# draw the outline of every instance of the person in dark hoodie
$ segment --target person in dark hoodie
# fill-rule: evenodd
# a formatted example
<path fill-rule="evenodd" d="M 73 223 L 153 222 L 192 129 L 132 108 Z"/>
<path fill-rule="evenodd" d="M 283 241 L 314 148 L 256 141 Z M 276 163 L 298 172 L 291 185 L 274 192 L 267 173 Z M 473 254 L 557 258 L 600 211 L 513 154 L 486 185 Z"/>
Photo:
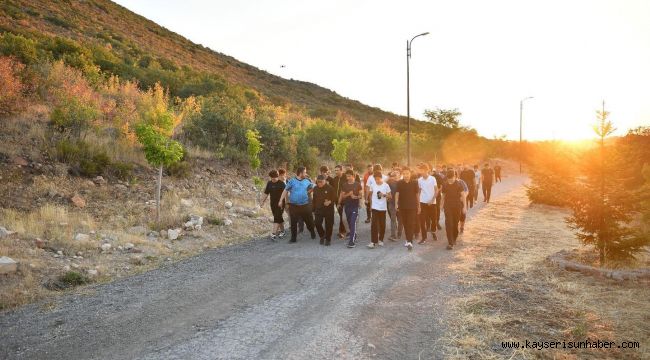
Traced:
<path fill-rule="evenodd" d="M 327 177 L 321 174 L 317 177 L 316 186 L 313 191 L 313 202 L 315 217 L 315 226 L 320 238 L 320 244 L 323 245 L 330 246 L 334 221 L 334 209 L 336 201 L 336 191 L 327 181 Z M 325 228 L 323 228 L 323 221 L 325 224 Z"/>

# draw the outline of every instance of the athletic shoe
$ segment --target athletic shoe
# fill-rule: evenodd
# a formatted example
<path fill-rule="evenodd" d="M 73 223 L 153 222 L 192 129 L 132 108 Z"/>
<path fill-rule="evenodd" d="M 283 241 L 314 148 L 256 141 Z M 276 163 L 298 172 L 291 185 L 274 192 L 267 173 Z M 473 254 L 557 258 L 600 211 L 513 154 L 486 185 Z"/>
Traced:
<path fill-rule="evenodd" d="M 311 234 L 311 238 L 313 241 L 316 237 L 316 234 L 317 233 L 313 232 Z"/>
<path fill-rule="evenodd" d="M 407 242 L 407 244 L 406 245 L 408 250 L 411 251 L 413 248 L 413 244 L 411 242 Z"/>
<path fill-rule="evenodd" d="M 453 249 L 453 245 L 449 244 L 450 245 L 447 245 L 446 249 L 448 250 L 452 250 Z"/>
<path fill-rule="evenodd" d="M 392 236 L 388 238 L 390 239 L 389 240 L 393 242 L 394 242 L 398 239 L 396 237 Z"/>
<path fill-rule="evenodd" d="M 286 234 L 285 231 L 281 231 L 283 232 L 280 232 L 278 236 L 281 238 L 284 238 Z"/>
<path fill-rule="evenodd" d="M 407 241 L 405 241 L 404 246 L 404 247 L 408 247 L 409 242 Z"/>
<path fill-rule="evenodd" d="M 298 241 L 296 239 L 292 239 L 287 242 L 289 243 L 295 243 Z"/>
<path fill-rule="evenodd" d="M 326 246 L 330 246 L 331 245 L 331 241 L 330 240 L 326 240 L 324 245 Z"/>
<path fill-rule="evenodd" d="M 371 221 L 371 219 L 367 219 L 366 218 L 365 223 L 370 223 Z"/>
<path fill-rule="evenodd" d="M 276 240 L 276 236 L 275 234 L 271 234 L 270 236 L 270 240 L 275 242 Z"/>
<path fill-rule="evenodd" d="M 325 239 L 324 238 L 320 238 L 320 243 L 319 241 L 320 245 L 324 245 L 325 241 Z"/>
<path fill-rule="evenodd" d="M 367 248 L 372 249 L 376 248 L 375 247 L 375 244 L 371 242 L 371 244 L 370 242 L 367 246 Z"/>
<path fill-rule="evenodd" d="M 423 239 L 419 241 L 418 244 L 421 245 L 425 244 L 427 240 L 425 239 Z"/>
<path fill-rule="evenodd" d="M 437 241 L 438 239 L 436 233 L 432 233 L 432 237 L 434 241 Z"/>
<path fill-rule="evenodd" d="M 339 239 L 344 239 L 346 235 L 347 234 L 340 233 L 337 235 Z"/>
<path fill-rule="evenodd" d="M 347 245 L 348 248 L 355 248 L 356 246 L 357 245 L 353 242 L 349 242 Z"/>
<path fill-rule="evenodd" d="M 384 246 L 384 242 L 383 241 L 379 241 L 378 244 L 378 246 L 383 247 Z"/>

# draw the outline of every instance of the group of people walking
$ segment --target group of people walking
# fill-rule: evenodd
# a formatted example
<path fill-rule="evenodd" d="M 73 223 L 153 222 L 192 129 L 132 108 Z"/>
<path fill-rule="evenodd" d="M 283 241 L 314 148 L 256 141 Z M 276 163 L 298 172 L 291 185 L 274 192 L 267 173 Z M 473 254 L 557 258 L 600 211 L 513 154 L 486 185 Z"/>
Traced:
<path fill-rule="evenodd" d="M 336 214 L 338 214 L 338 239 L 347 240 L 347 247 L 354 248 L 357 244 L 357 225 L 360 210 L 365 207 L 366 222 L 371 224 L 371 236 L 367 248 L 383 247 L 386 234 L 387 217 L 390 221 L 389 241 L 399 241 L 404 234 L 406 248 L 411 251 L 415 240 L 421 245 L 426 243 L 430 236 L 432 240 L 438 240 L 436 231 L 442 229 L 440 222 L 443 213 L 448 249 L 453 249 L 459 234 L 463 232 L 467 213 L 478 200 L 479 190 L 482 189 L 484 203 L 489 203 L 493 184 L 501 181 L 501 168 L 497 163 L 493 168 L 486 162 L 481 170 L 478 165 L 442 165 L 434 169 L 428 163 L 420 163 L 413 169 L 393 163 L 389 171 L 385 171 L 381 164 L 368 165 L 367 170 L 361 177 L 350 164 L 335 166 L 333 177 L 328 166 L 321 166 L 314 183 L 304 167 L 297 168 L 295 175 L 288 179 L 285 169 L 271 170 L 261 205 L 268 199 L 274 220 L 271 240 L 285 237 L 284 214 L 288 213 L 290 221 L 290 243 L 296 243 L 298 232 L 303 232 L 305 227 L 314 240 L 318 234 L 321 245 L 331 246 Z"/>

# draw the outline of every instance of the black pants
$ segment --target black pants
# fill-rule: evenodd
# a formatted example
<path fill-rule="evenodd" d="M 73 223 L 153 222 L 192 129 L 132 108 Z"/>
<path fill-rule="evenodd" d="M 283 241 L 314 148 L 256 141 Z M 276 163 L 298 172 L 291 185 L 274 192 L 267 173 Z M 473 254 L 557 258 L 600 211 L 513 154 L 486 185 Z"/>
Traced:
<path fill-rule="evenodd" d="M 474 198 L 473 194 L 475 193 L 475 186 L 469 186 L 468 189 L 469 189 L 468 194 L 466 198 L 466 208 L 472 208 L 474 205 Z"/>
<path fill-rule="evenodd" d="M 337 206 L 337 210 L 339 217 L 339 222 L 338 233 L 341 234 L 345 234 L 347 233 L 346 229 L 343 218 L 344 220 L 345 212 L 343 206 L 341 205 L 342 206 Z"/>
<path fill-rule="evenodd" d="M 487 183 L 485 182 L 484 181 L 482 185 L 483 189 L 484 201 L 489 202 L 490 200 L 492 184 L 492 182 Z"/>
<path fill-rule="evenodd" d="M 371 210 L 371 206 L 370 202 L 365 202 L 366 212 L 367 215 L 366 220 L 372 219 L 371 218 L 372 214 Z"/>
<path fill-rule="evenodd" d="M 435 204 L 430 204 L 420 203 L 421 211 L 419 217 L 419 223 L 421 236 L 421 240 L 427 240 L 427 233 L 431 226 L 435 226 L 435 224 L 431 224 L 434 222 L 435 210 Z"/>
<path fill-rule="evenodd" d="M 299 205 L 295 205 L 291 204 L 289 208 L 291 221 L 291 242 L 296 241 L 298 224 L 299 220 L 303 221 L 312 235 L 312 237 L 315 237 L 314 227 L 314 223 L 312 215 L 311 204 Z"/>
<path fill-rule="evenodd" d="M 406 241 L 410 242 L 413 240 L 415 231 L 417 231 L 416 225 L 417 215 L 417 209 L 405 209 L 399 208 L 400 216 L 403 224 L 406 240 Z"/>
<path fill-rule="evenodd" d="M 453 208 L 444 208 L 445 220 L 445 227 L 447 240 L 449 245 L 454 245 L 458 236 L 459 231 L 458 227 L 461 215 L 461 207 L 457 207 Z"/>
<path fill-rule="evenodd" d="M 436 199 L 436 203 L 434 206 L 434 224 L 432 225 L 433 229 L 431 229 L 435 232 L 439 223 L 441 215 L 441 210 L 440 206 L 441 200 L 441 195 L 438 195 Z"/>
<path fill-rule="evenodd" d="M 331 241 L 332 234 L 334 221 L 334 205 L 330 204 L 330 206 L 326 206 L 321 208 L 317 208 L 314 213 L 315 215 L 315 226 L 319 236 L 321 239 L 325 239 L 327 242 Z M 323 221 L 325 224 L 325 228 L 323 228 Z"/>
<path fill-rule="evenodd" d="M 386 215 L 387 211 L 376 210 L 372 209 L 371 228 L 371 242 L 377 244 L 379 240 L 383 242 L 385 233 L 386 225 Z"/>

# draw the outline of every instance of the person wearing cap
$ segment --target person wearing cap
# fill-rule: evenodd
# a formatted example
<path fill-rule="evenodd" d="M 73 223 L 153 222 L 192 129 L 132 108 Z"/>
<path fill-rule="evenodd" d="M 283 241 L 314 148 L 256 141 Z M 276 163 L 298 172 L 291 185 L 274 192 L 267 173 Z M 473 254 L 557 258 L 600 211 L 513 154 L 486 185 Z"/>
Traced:
<path fill-rule="evenodd" d="M 323 173 L 317 177 L 316 186 L 313 191 L 313 202 L 315 218 L 315 226 L 320 238 L 320 244 L 323 245 L 330 246 L 334 221 L 334 208 L 336 200 L 336 190 L 327 182 L 327 178 Z M 323 221 L 325 224 L 325 228 L 323 228 Z"/>

